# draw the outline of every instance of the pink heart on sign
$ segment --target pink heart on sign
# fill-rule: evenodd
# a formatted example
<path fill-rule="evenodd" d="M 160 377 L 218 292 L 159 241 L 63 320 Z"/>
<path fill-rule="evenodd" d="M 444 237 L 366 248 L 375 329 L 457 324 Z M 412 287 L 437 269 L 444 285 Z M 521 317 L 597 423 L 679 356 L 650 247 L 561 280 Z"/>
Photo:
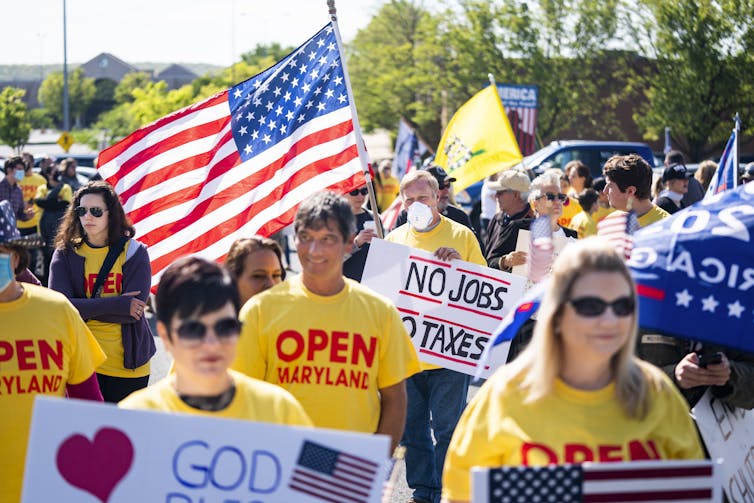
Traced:
<path fill-rule="evenodd" d="M 70 436 L 59 446 L 56 457 L 56 462 L 59 473 L 68 483 L 97 497 L 102 503 L 106 503 L 115 488 L 129 471 L 133 461 L 134 451 L 131 441 L 123 432 L 115 428 L 105 427 L 97 431 L 92 442 L 83 435 L 77 434 Z"/>

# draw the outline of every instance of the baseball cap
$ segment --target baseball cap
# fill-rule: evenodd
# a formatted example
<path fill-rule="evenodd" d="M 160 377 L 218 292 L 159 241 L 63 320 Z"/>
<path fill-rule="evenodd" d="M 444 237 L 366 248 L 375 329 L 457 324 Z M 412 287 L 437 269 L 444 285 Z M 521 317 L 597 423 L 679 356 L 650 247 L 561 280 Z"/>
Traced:
<path fill-rule="evenodd" d="M 677 163 L 670 165 L 664 169 L 662 177 L 662 181 L 665 182 L 676 179 L 686 179 L 691 177 L 694 175 L 690 172 L 689 172 L 685 165 L 681 163 Z"/>
<path fill-rule="evenodd" d="M 447 173 L 442 167 L 435 165 L 431 165 L 426 168 L 421 168 L 428 172 L 437 180 L 440 187 L 442 187 L 445 185 L 456 181 L 456 178 L 450 177 Z"/>
<path fill-rule="evenodd" d="M 495 191 L 512 190 L 524 193 L 530 191 L 530 179 L 526 174 L 520 171 L 512 169 L 510 169 L 501 173 L 495 181 L 487 182 L 489 188 Z"/>

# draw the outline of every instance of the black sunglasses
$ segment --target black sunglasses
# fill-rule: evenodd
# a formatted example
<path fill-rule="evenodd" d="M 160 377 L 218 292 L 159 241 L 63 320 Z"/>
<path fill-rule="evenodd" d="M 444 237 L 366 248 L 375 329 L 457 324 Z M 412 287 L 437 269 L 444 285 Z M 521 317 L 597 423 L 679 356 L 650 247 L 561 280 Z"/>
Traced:
<path fill-rule="evenodd" d="M 363 188 L 350 191 L 349 194 L 352 196 L 358 196 L 359 194 L 363 195 L 367 195 L 368 193 L 368 189 L 365 187 L 363 187 Z"/>
<path fill-rule="evenodd" d="M 74 209 L 75 213 L 79 218 L 83 218 L 87 213 L 87 210 L 93 217 L 98 218 L 102 217 L 106 210 L 102 208 L 98 207 L 94 207 L 88 208 L 83 206 L 79 206 Z"/>
<path fill-rule="evenodd" d="M 569 302 L 578 314 L 585 317 L 596 317 L 602 315 L 608 307 L 611 307 L 614 314 L 619 317 L 629 316 L 635 312 L 635 299 L 629 296 L 619 298 L 611 302 L 607 302 L 600 298 L 588 296 L 570 300 Z"/>
<path fill-rule="evenodd" d="M 544 197 L 549 201 L 553 201 L 557 199 L 562 202 L 566 201 L 567 195 L 562 193 L 555 194 L 555 193 L 548 192 L 539 196 L 538 199 L 540 199 Z"/>
<path fill-rule="evenodd" d="M 203 323 L 197 320 L 188 320 L 181 324 L 176 331 L 179 338 L 187 342 L 199 342 L 205 339 L 207 332 L 207 326 Z M 226 341 L 240 334 L 242 325 L 238 319 L 229 317 L 218 320 L 212 327 L 216 336 L 221 342 Z"/>

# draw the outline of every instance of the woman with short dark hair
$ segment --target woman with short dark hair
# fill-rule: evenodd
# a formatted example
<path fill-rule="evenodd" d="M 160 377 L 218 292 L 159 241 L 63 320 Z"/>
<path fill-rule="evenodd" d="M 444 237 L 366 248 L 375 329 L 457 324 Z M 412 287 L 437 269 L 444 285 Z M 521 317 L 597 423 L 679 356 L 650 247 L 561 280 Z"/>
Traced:
<path fill-rule="evenodd" d="M 282 263 L 282 251 L 280 245 L 271 239 L 259 236 L 253 236 L 249 238 L 240 238 L 233 242 L 225 260 L 225 266 L 237 283 L 241 305 L 245 304 L 251 297 L 268 289 L 284 280 L 286 275 L 286 271 Z"/>

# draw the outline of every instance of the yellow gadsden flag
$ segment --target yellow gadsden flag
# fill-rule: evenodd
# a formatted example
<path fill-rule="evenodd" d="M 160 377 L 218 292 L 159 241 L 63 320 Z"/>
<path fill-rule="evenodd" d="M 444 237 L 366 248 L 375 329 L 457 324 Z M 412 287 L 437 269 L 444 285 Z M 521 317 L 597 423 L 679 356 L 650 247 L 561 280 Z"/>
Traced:
<path fill-rule="evenodd" d="M 491 85 L 476 94 L 457 110 L 447 127 L 440 142 L 434 162 L 444 168 L 450 176 L 456 178 L 454 189 L 459 191 L 491 174 L 508 168 L 522 161 L 523 158 L 495 86 Z"/>

